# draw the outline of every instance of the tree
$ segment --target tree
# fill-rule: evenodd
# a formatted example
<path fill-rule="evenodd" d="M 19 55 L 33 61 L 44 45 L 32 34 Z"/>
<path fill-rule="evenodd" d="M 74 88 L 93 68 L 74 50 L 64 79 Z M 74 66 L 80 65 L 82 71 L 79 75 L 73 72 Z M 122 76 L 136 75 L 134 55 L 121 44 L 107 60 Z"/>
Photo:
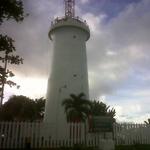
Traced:
<path fill-rule="evenodd" d="M 1 102 L 0 105 L 2 105 L 3 98 L 4 92 L 4 85 L 7 84 L 11 87 L 13 86 L 17 86 L 19 88 L 16 83 L 10 80 L 8 80 L 9 77 L 13 77 L 14 75 L 15 74 L 11 71 L 7 69 L 8 65 L 8 63 L 17 65 L 22 64 L 23 64 L 23 59 L 21 58 L 17 55 L 13 55 L 12 53 L 17 50 L 15 48 L 13 45 L 13 41 L 14 42 L 10 37 L 6 36 L 4 36 L 0 35 L 0 52 L 1 50 L 4 54 L 4 56 L 0 56 L 0 62 L 1 60 L 3 64 L 4 62 L 4 67 L 0 66 L 0 84 L 1 88 L 0 86 L 1 96 L 0 94 L 1 98 Z"/>
<path fill-rule="evenodd" d="M 43 118 L 45 102 L 45 100 L 44 98 L 36 99 L 34 100 L 29 98 L 25 96 L 17 96 L 13 95 L 15 96 L 10 97 L 8 101 L 1 107 L 0 114 L 0 120 L 7 121 L 33 121 L 42 120 Z"/>
<path fill-rule="evenodd" d="M 116 112 L 114 108 L 110 109 L 110 106 L 107 106 L 105 103 L 94 100 L 95 101 L 91 101 L 91 115 L 94 116 L 107 116 L 113 118 L 115 122 L 114 116 L 115 118 Z"/>
<path fill-rule="evenodd" d="M 4 20 L 13 19 L 18 22 L 18 21 L 22 21 L 24 18 L 24 13 L 22 0 L 1 0 L 0 3 L 0 25 L 2 24 Z"/>
<path fill-rule="evenodd" d="M 86 96 L 82 93 L 80 93 L 80 94 L 76 96 L 77 95 L 72 94 L 71 93 L 70 98 L 64 99 L 62 103 L 62 107 L 63 105 L 65 110 L 67 121 L 70 122 L 76 122 L 76 123 L 80 122 L 84 122 L 88 116 L 88 115 L 90 112 L 90 108 L 91 104 L 90 101 L 85 99 L 84 96 Z"/>
<path fill-rule="evenodd" d="M 150 119 L 149 117 L 147 121 L 145 121 L 143 122 L 147 125 L 150 125 Z"/>
<path fill-rule="evenodd" d="M 7 69 L 7 67 L 8 63 L 13 64 L 22 64 L 23 60 L 22 58 L 21 58 L 17 55 L 12 55 L 13 52 L 16 51 L 16 50 L 13 44 L 14 42 L 15 41 L 11 38 L 9 36 L 0 34 L 0 50 L 1 54 L 0 61 L 2 61 L 4 64 L 4 66 L 0 66 L 0 102 L 0 106 L 2 105 L 4 92 L 4 85 L 7 84 L 11 87 L 16 85 L 17 84 L 10 80 L 7 80 L 8 78 L 14 76 L 14 73 L 11 71 Z M 18 22 L 23 20 L 25 15 L 24 14 L 23 8 L 23 4 L 21 0 L 1 0 L 0 3 L 0 25 L 6 20 L 13 19 Z M 18 85 L 17 87 L 19 87 Z"/>
<path fill-rule="evenodd" d="M 86 122 L 85 122 L 87 118 L 90 113 L 90 109 L 91 103 L 90 101 L 85 99 L 84 97 L 85 97 L 84 93 L 79 93 L 81 94 L 77 95 L 72 94 L 71 93 L 70 98 L 64 99 L 62 103 L 62 107 L 63 105 L 65 110 L 67 121 L 67 122 L 71 122 L 76 123 L 84 122 L 84 128 L 85 144 L 86 142 Z M 79 132 L 79 137 L 81 140 L 81 125 L 80 123 Z M 71 131 L 72 131 L 72 126 L 70 126 L 70 131 Z M 70 132 L 70 137 L 71 139 L 72 137 L 71 132 Z M 74 140 L 74 135 L 73 138 Z"/>
<path fill-rule="evenodd" d="M 104 132 L 104 135 L 103 135 L 105 138 L 105 132 L 113 132 L 113 123 L 116 121 L 114 117 L 115 117 L 116 113 L 115 109 L 114 108 L 110 109 L 110 106 L 108 106 L 104 103 L 99 101 L 93 100 L 95 101 L 91 101 L 91 113 L 88 120 L 89 124 L 89 131 L 92 132 Z"/>
<path fill-rule="evenodd" d="M 34 120 L 42 120 L 44 117 L 45 106 L 45 102 L 46 100 L 42 97 L 38 99 L 35 99 L 35 103 L 36 115 L 36 119 Z"/>

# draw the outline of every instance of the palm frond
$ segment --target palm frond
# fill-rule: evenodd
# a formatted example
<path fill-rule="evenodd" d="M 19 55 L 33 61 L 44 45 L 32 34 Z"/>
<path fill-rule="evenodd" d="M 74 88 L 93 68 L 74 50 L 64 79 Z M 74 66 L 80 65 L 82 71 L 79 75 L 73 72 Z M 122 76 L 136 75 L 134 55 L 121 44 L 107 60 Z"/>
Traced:
<path fill-rule="evenodd" d="M 66 114 L 67 120 L 68 121 L 85 121 L 85 120 L 87 117 L 89 113 L 91 105 L 91 103 L 88 99 L 87 101 L 84 96 L 85 96 L 84 93 L 80 93 L 79 95 L 71 94 L 70 93 L 70 98 L 64 99 L 62 103 L 62 106 L 64 106 L 64 110 Z"/>

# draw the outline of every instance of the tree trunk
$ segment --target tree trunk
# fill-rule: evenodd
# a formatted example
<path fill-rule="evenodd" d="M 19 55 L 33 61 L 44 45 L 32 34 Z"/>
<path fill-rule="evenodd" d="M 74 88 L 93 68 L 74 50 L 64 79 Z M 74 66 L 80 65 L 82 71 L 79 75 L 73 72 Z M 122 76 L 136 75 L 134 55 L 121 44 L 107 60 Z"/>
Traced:
<path fill-rule="evenodd" d="M 86 127 L 86 120 L 84 123 L 84 136 L 85 142 L 84 140 L 86 146 L 87 144 L 87 140 Z"/>
<path fill-rule="evenodd" d="M 6 53 L 5 55 L 4 68 L 4 73 L 2 75 L 2 85 L 0 99 L 1 97 L 0 106 L 1 107 L 3 103 L 4 93 L 4 87 L 6 82 L 5 79 L 6 72 L 7 66 L 7 59 L 8 55 Z"/>

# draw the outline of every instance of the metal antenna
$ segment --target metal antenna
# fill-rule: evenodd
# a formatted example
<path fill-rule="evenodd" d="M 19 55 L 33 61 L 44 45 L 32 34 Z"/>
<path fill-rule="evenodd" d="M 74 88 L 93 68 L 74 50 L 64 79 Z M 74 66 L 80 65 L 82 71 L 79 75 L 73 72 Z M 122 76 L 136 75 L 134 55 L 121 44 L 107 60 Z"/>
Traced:
<path fill-rule="evenodd" d="M 75 0 L 64 0 L 65 2 L 65 16 L 67 17 L 71 17 L 72 19 L 75 15 Z"/>

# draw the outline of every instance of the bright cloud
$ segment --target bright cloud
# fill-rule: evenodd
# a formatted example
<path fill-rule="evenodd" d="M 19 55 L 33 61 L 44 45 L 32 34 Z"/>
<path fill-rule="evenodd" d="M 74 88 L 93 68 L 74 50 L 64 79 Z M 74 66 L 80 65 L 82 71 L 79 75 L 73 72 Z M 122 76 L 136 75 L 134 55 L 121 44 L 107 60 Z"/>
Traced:
<path fill-rule="evenodd" d="M 17 77 L 17 76 L 12 79 L 12 80 L 17 83 L 20 87 L 19 89 L 18 89 L 14 87 L 13 86 L 11 90 L 10 89 L 10 87 L 6 86 L 6 91 L 6 95 L 5 100 L 15 93 L 17 95 L 23 95 L 27 96 L 31 98 L 36 98 L 45 97 L 46 93 L 47 85 L 47 80 L 45 78 L 33 77 L 35 78 L 31 77 Z M 10 91 L 12 92 L 7 92 L 8 91 Z"/>
<path fill-rule="evenodd" d="M 84 4 L 89 2 L 89 0 L 81 0 L 81 3 Z"/>

